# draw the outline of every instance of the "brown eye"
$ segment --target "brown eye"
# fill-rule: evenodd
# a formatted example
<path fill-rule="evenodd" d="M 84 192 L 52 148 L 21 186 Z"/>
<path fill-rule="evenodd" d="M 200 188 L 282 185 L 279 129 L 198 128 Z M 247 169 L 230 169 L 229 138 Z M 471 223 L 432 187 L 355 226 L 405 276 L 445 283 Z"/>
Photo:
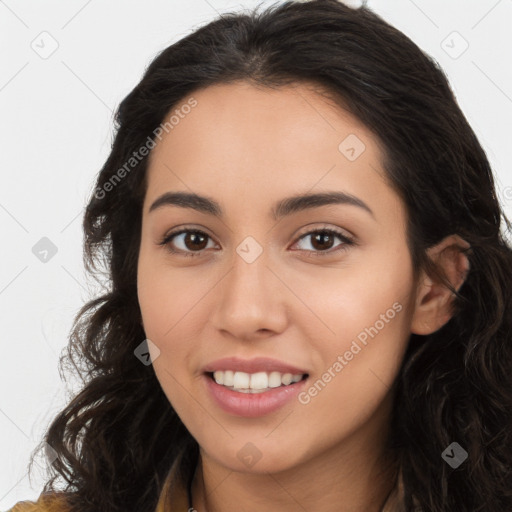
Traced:
<path fill-rule="evenodd" d="M 203 252 L 207 248 L 208 240 L 212 238 L 204 232 L 196 229 L 183 229 L 166 235 L 159 245 L 165 246 L 169 253 L 190 257 L 201 256 Z M 350 246 L 355 245 L 355 241 L 344 234 L 336 230 L 323 228 L 306 233 L 299 238 L 300 242 L 308 237 L 312 238 L 310 243 L 311 249 L 298 249 L 302 252 L 308 253 L 308 256 L 328 256 L 343 250 L 347 250 Z M 337 239 L 342 242 L 335 246 L 333 245 Z"/>
<path fill-rule="evenodd" d="M 334 253 L 340 250 L 347 250 L 351 245 L 355 245 L 355 241 L 335 229 L 318 229 L 320 230 L 311 231 L 301 236 L 299 240 L 303 240 L 310 236 L 311 241 L 310 244 L 313 250 L 307 249 L 299 249 L 302 251 L 304 250 L 314 256 L 332 255 Z M 341 240 L 342 243 L 339 244 L 332 249 L 335 239 Z"/>
<path fill-rule="evenodd" d="M 175 254 L 178 253 L 187 256 L 196 256 L 200 255 L 202 250 L 206 249 L 207 242 L 211 237 L 202 231 L 183 229 L 180 231 L 168 234 L 159 245 L 164 245 L 168 251 Z M 176 249 L 172 246 L 177 244 L 182 246 Z"/>
<path fill-rule="evenodd" d="M 185 232 L 185 237 L 183 238 L 183 242 L 187 249 L 195 250 L 203 250 L 206 246 L 207 236 L 205 236 L 199 232 Z"/>
<path fill-rule="evenodd" d="M 313 235 L 311 239 L 311 243 L 314 248 L 320 250 L 326 249 L 330 249 L 336 237 L 333 235 L 324 231 L 323 232 L 319 232 Z"/>

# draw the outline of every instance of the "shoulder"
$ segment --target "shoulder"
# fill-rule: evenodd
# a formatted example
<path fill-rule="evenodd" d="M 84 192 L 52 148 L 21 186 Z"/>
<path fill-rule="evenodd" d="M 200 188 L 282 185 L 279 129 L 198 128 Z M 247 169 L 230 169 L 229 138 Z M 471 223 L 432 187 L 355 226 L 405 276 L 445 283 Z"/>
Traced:
<path fill-rule="evenodd" d="M 5 512 L 67 512 L 69 509 L 65 498 L 63 494 L 56 493 L 50 494 L 41 494 L 36 502 L 32 501 L 22 501 L 15 504 L 13 508 L 12 508 Z"/>

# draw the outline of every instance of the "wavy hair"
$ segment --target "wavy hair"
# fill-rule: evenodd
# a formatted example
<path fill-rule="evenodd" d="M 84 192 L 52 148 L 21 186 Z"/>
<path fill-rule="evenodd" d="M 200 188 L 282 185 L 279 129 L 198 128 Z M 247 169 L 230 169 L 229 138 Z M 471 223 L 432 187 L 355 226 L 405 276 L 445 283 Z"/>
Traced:
<path fill-rule="evenodd" d="M 156 130 L 175 106 L 198 90 L 211 85 L 241 81 L 272 89 L 291 83 L 313 83 L 365 124 L 383 145 L 386 176 L 405 204 L 408 217 L 407 239 L 414 268 L 444 278 L 427 256 L 426 250 L 454 232 L 469 243 L 470 271 L 462 287 L 454 292 L 454 313 L 450 321 L 432 335 L 412 335 L 397 380 L 390 443 L 403 474 L 403 510 L 410 511 L 417 504 L 426 512 L 508 512 L 512 511 L 512 251 L 507 235 L 512 228 L 500 205 L 488 159 L 456 100 L 444 73 L 435 60 L 365 5 L 353 9 L 335 0 L 314 0 L 306 2 L 287 1 L 261 10 L 223 14 L 160 52 L 146 69 L 139 83 L 121 102 L 115 114 L 115 135 L 110 154 L 98 175 L 84 214 L 84 263 L 89 274 L 107 279 L 103 294 L 85 304 L 75 318 L 66 351 L 61 355 L 60 366 L 66 363 L 81 377 L 83 386 L 52 421 L 43 438 L 59 456 L 47 469 L 48 479 L 43 492 L 64 492 L 73 512 L 153 511 L 169 468 L 183 447 L 187 453 L 186 466 L 193 467 L 199 447 L 166 398 L 151 366 L 142 365 L 133 352 L 145 338 L 137 296 L 137 266 L 148 155 L 140 159 L 120 181 L 118 172 L 138 148 L 156 139 Z M 467 459 L 454 470 L 440 455 L 455 440 L 469 453 Z"/>

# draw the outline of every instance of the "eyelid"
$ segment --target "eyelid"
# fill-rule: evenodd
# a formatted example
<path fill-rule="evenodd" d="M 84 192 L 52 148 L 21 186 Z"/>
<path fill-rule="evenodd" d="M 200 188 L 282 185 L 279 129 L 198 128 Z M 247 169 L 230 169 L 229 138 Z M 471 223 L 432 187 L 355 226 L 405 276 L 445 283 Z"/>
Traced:
<path fill-rule="evenodd" d="M 334 231 L 338 234 L 348 239 L 355 240 L 355 236 L 351 232 L 346 229 L 332 224 L 324 223 L 320 223 L 320 225 L 317 223 L 312 223 L 305 226 L 300 230 L 296 236 L 297 239 L 304 235 L 313 232 L 326 230 L 327 231 Z"/>

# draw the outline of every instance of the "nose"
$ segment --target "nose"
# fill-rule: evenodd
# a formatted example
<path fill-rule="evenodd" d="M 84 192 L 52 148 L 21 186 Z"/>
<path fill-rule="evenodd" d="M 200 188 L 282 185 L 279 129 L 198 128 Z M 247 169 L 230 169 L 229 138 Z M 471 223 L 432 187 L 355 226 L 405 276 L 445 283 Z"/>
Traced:
<path fill-rule="evenodd" d="M 217 286 L 217 294 L 212 322 L 216 329 L 239 340 L 249 340 L 262 338 L 284 331 L 288 322 L 286 302 L 290 297 L 291 293 L 283 283 L 286 279 L 268 257 L 264 250 L 255 261 L 249 262 L 237 253 L 233 259 L 233 266 Z"/>

